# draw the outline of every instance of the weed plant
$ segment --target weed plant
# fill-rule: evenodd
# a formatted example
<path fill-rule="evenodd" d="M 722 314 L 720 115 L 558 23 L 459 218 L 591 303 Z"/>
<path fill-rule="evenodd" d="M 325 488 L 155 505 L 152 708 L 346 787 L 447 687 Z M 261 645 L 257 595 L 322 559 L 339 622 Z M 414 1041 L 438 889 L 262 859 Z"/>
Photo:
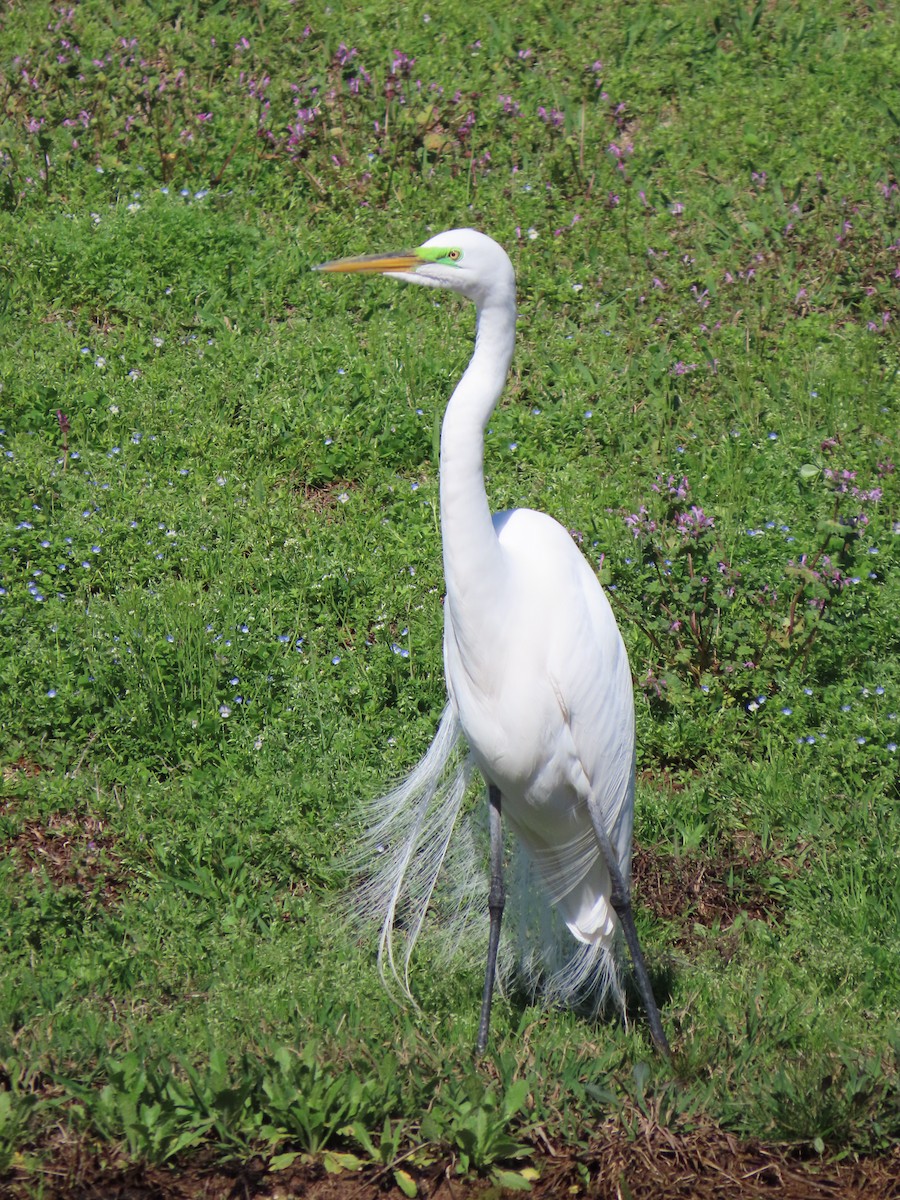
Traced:
<path fill-rule="evenodd" d="M 333 9 L 282 4 L 106 4 L 8 7 L 1 18 L 0 305 L 0 838 L 0 1171 L 52 1156 L 56 1126 L 159 1163 L 212 1141 L 225 1153 L 330 1154 L 378 1162 L 407 1194 L 436 1155 L 518 1187 L 536 1128 L 578 1150 L 608 1113 L 643 1112 L 676 1132 L 697 1120 L 839 1156 L 881 1150 L 898 1142 L 900 574 L 900 381 L 896 331 L 900 257 L 895 12 L 821 3 L 518 6 Z M 342 862 L 357 836 L 356 804 L 408 769 L 427 746 L 443 704 L 437 450 L 443 404 L 469 353 L 471 315 L 454 303 L 382 284 L 324 283 L 308 267 L 341 254 L 401 247 L 461 223 L 488 230 L 511 250 L 520 283 L 520 339 L 509 387 L 486 435 L 491 504 L 544 508 L 569 526 L 612 595 L 637 680 L 639 755 L 637 910 L 677 1064 L 654 1060 L 641 1028 L 536 1009 L 514 994 L 497 1006 L 494 1058 L 472 1066 L 481 947 L 448 971 L 425 937 L 412 972 L 419 1009 L 395 1009 L 378 982 L 372 951 L 341 918 Z"/>

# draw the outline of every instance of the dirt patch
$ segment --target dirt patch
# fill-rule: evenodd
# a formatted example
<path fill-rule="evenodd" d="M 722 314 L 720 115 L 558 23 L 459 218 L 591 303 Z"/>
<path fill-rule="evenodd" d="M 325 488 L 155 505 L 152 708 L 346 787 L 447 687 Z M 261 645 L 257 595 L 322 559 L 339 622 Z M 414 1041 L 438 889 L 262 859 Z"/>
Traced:
<path fill-rule="evenodd" d="M 536 1200 L 557 1200 L 561 1197 L 590 1200 L 745 1200 L 765 1197 L 792 1200 L 900 1200 L 900 1147 L 888 1155 L 854 1162 L 826 1163 L 775 1145 L 741 1141 L 715 1128 L 678 1135 L 649 1121 L 630 1125 L 609 1121 L 590 1148 L 577 1154 L 563 1152 L 533 1162 L 540 1175 L 529 1194 Z M 261 1159 L 232 1164 L 218 1162 L 209 1154 L 195 1156 L 180 1166 L 115 1166 L 105 1157 L 72 1147 L 56 1164 L 46 1164 L 38 1175 L 9 1175 L 0 1182 L 0 1195 L 19 1200 L 38 1192 L 48 1200 L 285 1200 L 298 1196 L 316 1200 L 401 1200 L 390 1171 L 371 1169 L 328 1174 L 320 1163 L 298 1163 L 281 1172 L 269 1172 Z M 499 1188 L 489 1180 L 465 1181 L 453 1172 L 451 1164 L 441 1164 L 421 1173 L 405 1162 L 423 1200 L 464 1200 L 519 1196 L 524 1194 Z"/>
<path fill-rule="evenodd" d="M 46 874 L 56 887 L 75 886 L 91 893 L 99 893 L 104 903 L 112 903 L 117 900 L 124 884 L 124 873 L 115 850 L 115 838 L 103 820 L 89 813 L 59 812 L 43 820 L 29 819 L 24 821 L 19 831 L 6 841 L 6 849 L 16 860 L 22 871 L 39 876 Z"/>
<path fill-rule="evenodd" d="M 341 480 L 319 486 L 304 483 L 301 490 L 305 501 L 315 513 L 320 514 L 340 503 L 345 503 L 350 492 L 356 489 L 357 485 L 354 481 Z"/>
<path fill-rule="evenodd" d="M 695 853 L 676 854 L 656 847 L 635 846 L 632 869 L 636 903 L 648 908 L 657 916 L 677 923 L 682 929 L 674 938 L 675 945 L 685 948 L 696 941 L 695 927 L 730 929 L 739 915 L 755 920 L 771 922 L 778 919 L 783 905 L 779 897 L 773 896 L 763 881 L 775 873 L 794 869 L 793 864 L 783 857 L 768 856 L 756 842 L 722 847 L 714 855 Z"/>

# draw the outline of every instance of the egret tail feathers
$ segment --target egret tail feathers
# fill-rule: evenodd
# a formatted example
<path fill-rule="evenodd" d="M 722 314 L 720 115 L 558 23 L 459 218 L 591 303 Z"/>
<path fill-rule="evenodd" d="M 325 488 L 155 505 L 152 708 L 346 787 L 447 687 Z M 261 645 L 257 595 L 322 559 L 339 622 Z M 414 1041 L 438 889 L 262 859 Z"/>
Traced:
<path fill-rule="evenodd" d="M 409 775 L 392 791 L 366 804 L 364 818 L 366 826 L 355 872 L 361 881 L 356 892 L 357 910 L 367 923 L 374 918 L 380 922 L 378 964 L 383 980 L 388 972 L 411 1000 L 408 977 L 410 960 L 446 856 L 474 767 L 464 747 L 458 716 L 448 702 L 430 748 Z M 396 941 L 401 942 L 399 963 Z"/>
<path fill-rule="evenodd" d="M 621 935 L 617 924 L 606 921 L 583 922 L 585 928 L 576 928 L 564 900 L 557 905 L 547 906 L 542 870 L 519 845 L 515 856 L 509 910 L 514 907 L 518 913 L 517 952 L 519 970 L 526 984 L 540 1003 L 565 1007 L 586 1008 L 595 1015 L 610 998 L 624 1015 L 625 1003 L 619 968 Z M 598 900 L 598 917 L 602 903 Z"/>
<path fill-rule="evenodd" d="M 446 885 L 440 887 L 442 954 L 451 960 L 463 948 L 469 956 L 487 945 L 487 911 L 486 834 L 482 810 L 460 817 L 474 769 L 456 713 L 448 702 L 429 749 L 407 777 L 390 792 L 363 805 L 363 837 L 350 865 L 355 879 L 353 902 L 359 926 L 378 926 L 378 967 L 386 986 L 392 977 L 409 1000 L 409 964 L 443 868 Z M 560 854 L 571 870 L 554 875 L 545 856 L 531 857 L 518 839 L 511 836 L 509 895 L 503 929 L 498 983 L 502 989 L 524 985 L 539 1004 L 587 1007 L 597 1012 L 610 994 L 624 1012 L 624 998 L 618 972 L 618 927 L 600 919 L 599 909 L 583 922 L 584 908 L 572 901 L 572 875 L 584 877 L 584 847 L 580 845 Z"/>

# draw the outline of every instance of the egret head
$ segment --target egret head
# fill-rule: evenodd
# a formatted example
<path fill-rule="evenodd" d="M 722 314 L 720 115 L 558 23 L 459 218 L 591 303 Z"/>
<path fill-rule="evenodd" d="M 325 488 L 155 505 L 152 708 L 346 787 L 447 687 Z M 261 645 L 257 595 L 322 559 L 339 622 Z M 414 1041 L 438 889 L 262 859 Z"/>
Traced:
<path fill-rule="evenodd" d="M 407 282 L 457 291 L 481 308 L 493 302 L 514 303 L 515 281 L 512 265 L 506 253 L 494 240 L 472 229 L 455 229 L 436 235 L 414 250 L 341 259 L 323 264 L 315 269 L 327 272 L 376 273 L 384 274 Z"/>

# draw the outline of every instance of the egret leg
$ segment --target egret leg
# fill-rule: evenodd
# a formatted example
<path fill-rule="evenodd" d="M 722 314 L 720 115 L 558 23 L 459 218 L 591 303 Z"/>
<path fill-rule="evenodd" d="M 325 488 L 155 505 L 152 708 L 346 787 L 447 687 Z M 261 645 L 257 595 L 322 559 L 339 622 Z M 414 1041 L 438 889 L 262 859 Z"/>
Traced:
<path fill-rule="evenodd" d="M 505 899 L 503 879 L 503 844 L 501 822 L 501 793 L 495 785 L 488 785 L 490 844 L 490 887 L 488 903 L 490 921 L 488 951 L 482 1004 L 476 1046 L 476 1056 L 483 1054 L 487 1045 L 501 923 Z"/>
<path fill-rule="evenodd" d="M 656 1046 L 666 1057 L 671 1058 L 671 1050 L 664 1032 L 658 1007 L 656 1003 L 633 918 L 630 890 L 623 877 L 595 801 L 591 799 L 589 803 L 590 814 L 601 852 L 611 880 L 610 902 L 620 921 L 632 961 L 636 980 L 646 1012 L 651 1036 Z"/>

